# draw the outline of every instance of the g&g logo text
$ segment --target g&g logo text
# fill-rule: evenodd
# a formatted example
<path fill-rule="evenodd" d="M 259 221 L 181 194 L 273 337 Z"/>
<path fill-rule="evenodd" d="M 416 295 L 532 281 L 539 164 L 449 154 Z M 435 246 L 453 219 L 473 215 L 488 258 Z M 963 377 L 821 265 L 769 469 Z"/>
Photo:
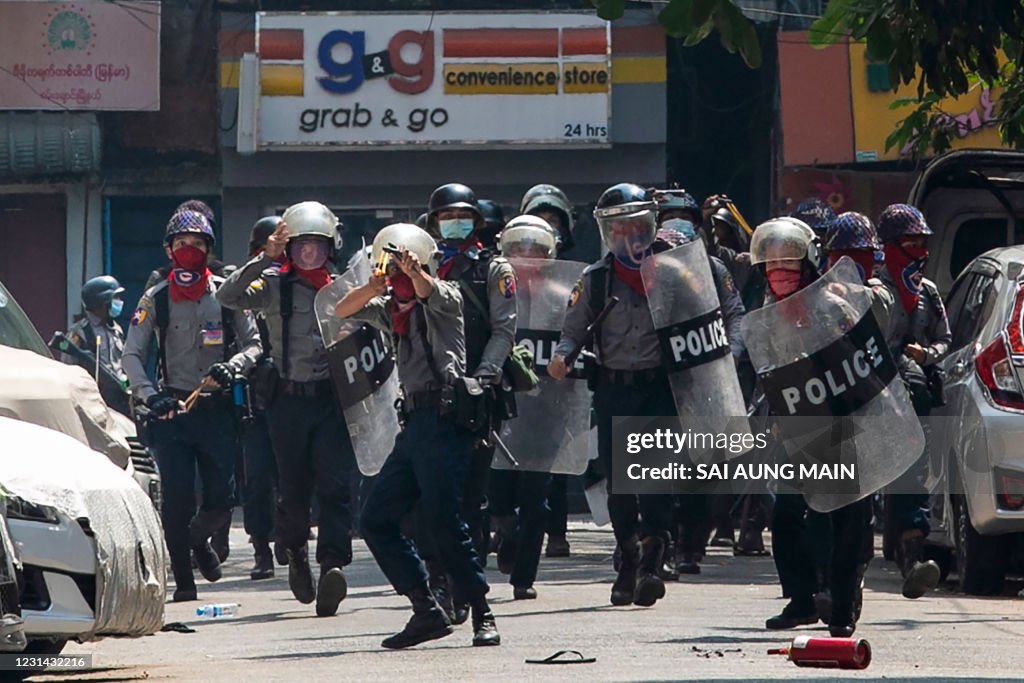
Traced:
<path fill-rule="evenodd" d="M 319 66 L 326 75 L 317 79 L 322 89 L 335 94 L 345 94 L 355 92 L 366 80 L 391 76 L 387 81 L 390 87 L 397 92 L 405 94 L 418 94 L 427 90 L 433 83 L 435 66 L 434 57 L 434 31 L 421 31 L 404 30 L 396 33 L 390 38 L 386 51 L 366 54 L 366 31 L 333 30 L 324 35 L 319 44 L 317 54 Z M 419 53 L 411 62 L 405 58 L 417 48 Z"/>

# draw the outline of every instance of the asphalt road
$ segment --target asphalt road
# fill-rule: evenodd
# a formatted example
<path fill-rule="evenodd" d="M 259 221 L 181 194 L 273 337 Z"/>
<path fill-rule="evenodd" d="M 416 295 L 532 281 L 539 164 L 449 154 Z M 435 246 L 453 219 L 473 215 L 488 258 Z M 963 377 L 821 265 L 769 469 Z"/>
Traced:
<path fill-rule="evenodd" d="M 729 550 L 712 549 L 703 574 L 669 586 L 667 597 L 652 608 L 609 606 L 613 541 L 610 529 L 575 522 L 570 530 L 571 559 L 542 560 L 537 601 L 512 601 L 511 588 L 491 563 L 492 603 L 504 643 L 498 648 L 471 648 L 471 627 L 463 625 L 450 637 L 403 652 L 381 650 L 379 640 L 405 625 L 409 604 L 389 588 L 363 544 L 358 542 L 355 562 L 347 570 L 350 589 L 337 617 L 321 619 L 290 596 L 284 567 L 273 580 L 253 582 L 247 577 L 251 559 L 244 532 L 236 525 L 224 578 L 216 584 L 200 584 L 200 603 L 167 604 L 166 622 L 182 622 L 195 629 L 194 633 L 163 632 L 147 638 L 68 645 L 64 654 L 93 654 L 93 671 L 80 673 L 41 673 L 30 681 L 298 681 L 607 680 L 796 680 L 920 681 L 1021 680 L 1024 676 L 1024 621 L 1018 583 L 1003 598 L 972 598 L 957 594 L 948 586 L 916 602 L 899 596 L 899 575 L 893 564 L 876 559 L 869 570 L 863 617 L 857 635 L 867 638 L 873 647 L 873 664 L 864 672 L 798 668 L 783 657 L 769 657 L 765 650 L 785 644 L 794 633 L 828 635 L 822 628 L 806 627 L 789 633 L 765 632 L 763 620 L 783 607 L 771 558 L 733 558 Z M 596 663 L 567 666 L 542 666 L 523 663 L 527 658 L 542 658 L 562 649 L 574 649 L 597 659 Z M 239 618 L 207 620 L 195 618 L 195 606 L 215 602 L 241 602 Z"/>

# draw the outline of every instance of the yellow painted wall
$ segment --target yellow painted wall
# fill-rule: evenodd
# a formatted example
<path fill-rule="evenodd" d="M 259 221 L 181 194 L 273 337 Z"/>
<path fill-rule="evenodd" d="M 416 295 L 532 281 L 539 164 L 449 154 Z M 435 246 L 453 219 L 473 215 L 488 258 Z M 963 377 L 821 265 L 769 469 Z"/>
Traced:
<path fill-rule="evenodd" d="M 888 105 L 897 99 L 916 96 L 916 86 L 901 86 L 897 92 L 868 92 L 866 62 L 864 44 L 851 42 L 849 47 L 850 53 L 850 82 L 852 102 L 855 151 L 858 161 L 870 161 L 870 153 L 874 152 L 878 160 L 891 160 L 899 158 L 899 149 L 885 150 L 885 140 L 895 128 L 896 124 L 914 110 L 913 105 L 890 110 Z M 1002 148 L 997 129 L 994 125 L 987 125 L 980 129 L 966 134 L 962 139 L 954 139 L 953 149 L 972 148 Z M 950 98 L 942 104 L 943 111 L 954 116 L 976 111 L 980 120 L 985 115 L 979 87 L 959 98 Z M 990 112 L 994 115 L 998 94 L 992 94 Z"/>

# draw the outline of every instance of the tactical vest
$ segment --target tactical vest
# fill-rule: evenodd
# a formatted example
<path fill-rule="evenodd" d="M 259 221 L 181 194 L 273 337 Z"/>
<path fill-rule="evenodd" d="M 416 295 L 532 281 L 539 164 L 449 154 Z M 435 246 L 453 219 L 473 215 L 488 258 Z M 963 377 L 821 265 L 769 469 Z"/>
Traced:
<path fill-rule="evenodd" d="M 491 336 L 488 283 L 491 263 L 496 254 L 490 250 L 481 250 L 477 259 L 472 259 L 462 254 L 456 256 L 457 261 L 452 267 L 449 280 L 458 282 L 463 300 L 463 312 L 465 333 L 466 363 L 467 374 L 472 374 L 480 364 L 485 348 Z"/>

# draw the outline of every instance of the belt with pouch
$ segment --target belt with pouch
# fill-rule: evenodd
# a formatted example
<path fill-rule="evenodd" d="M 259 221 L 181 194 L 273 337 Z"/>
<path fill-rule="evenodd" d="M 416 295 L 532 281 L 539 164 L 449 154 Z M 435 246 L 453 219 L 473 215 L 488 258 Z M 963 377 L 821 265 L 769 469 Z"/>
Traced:
<path fill-rule="evenodd" d="M 188 399 L 194 392 L 168 387 L 167 387 L 162 391 L 169 396 L 182 401 Z M 209 392 L 201 392 L 198 397 L 201 400 L 206 400 L 212 398 L 223 398 L 226 396 L 221 390 L 214 390 Z"/>
<path fill-rule="evenodd" d="M 665 380 L 668 374 L 663 367 L 631 371 L 632 370 L 617 370 L 598 365 L 595 370 L 597 383 L 619 386 L 642 386 Z"/>
<path fill-rule="evenodd" d="M 333 396 L 333 390 L 331 380 L 319 380 L 303 382 L 284 379 L 280 379 L 276 388 L 281 394 L 298 397 L 313 398 L 329 398 Z"/>
<path fill-rule="evenodd" d="M 432 409 L 437 410 L 442 405 L 443 399 L 443 393 L 438 390 L 427 391 L 412 393 L 399 400 L 398 407 L 401 413 L 408 414 L 419 410 Z"/>

